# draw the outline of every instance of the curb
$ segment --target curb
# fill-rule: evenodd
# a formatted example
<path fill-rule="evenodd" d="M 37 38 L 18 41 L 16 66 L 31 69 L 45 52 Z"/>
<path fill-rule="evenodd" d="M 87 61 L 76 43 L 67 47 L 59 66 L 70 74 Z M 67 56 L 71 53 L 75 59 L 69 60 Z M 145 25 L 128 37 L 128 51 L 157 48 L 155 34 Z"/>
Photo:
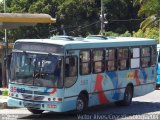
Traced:
<path fill-rule="evenodd" d="M 11 107 L 7 105 L 7 102 L 2 102 L 4 103 L 0 103 L 0 110 L 3 109 L 16 109 L 18 107 Z"/>
<path fill-rule="evenodd" d="M 7 104 L 7 97 L 9 96 L 4 96 L 0 95 L 0 109 L 4 109 L 8 107 Z"/>
<path fill-rule="evenodd" d="M 1 96 L 0 94 L 0 110 L 3 109 L 14 109 L 18 107 L 12 107 L 7 105 L 7 100 L 8 96 Z"/>
<path fill-rule="evenodd" d="M 7 109 L 7 107 L 8 109 L 7 102 L 2 102 L 4 103 L 0 103 L 0 109 Z"/>
<path fill-rule="evenodd" d="M 3 89 L 0 89 L 0 100 L 3 100 L 1 101 L 0 102 L 0 109 L 5 109 L 9 108 L 7 104 L 6 99 L 3 95 L 2 97 L 3 91 Z M 3 97 L 4 97 L 4 98 L 3 99 Z"/>

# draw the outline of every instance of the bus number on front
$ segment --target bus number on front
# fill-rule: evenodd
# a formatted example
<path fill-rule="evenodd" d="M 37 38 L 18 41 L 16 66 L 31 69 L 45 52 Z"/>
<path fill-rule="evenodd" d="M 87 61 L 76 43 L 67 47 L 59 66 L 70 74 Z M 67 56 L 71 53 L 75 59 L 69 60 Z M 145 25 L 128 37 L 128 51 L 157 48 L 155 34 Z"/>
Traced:
<path fill-rule="evenodd" d="M 25 93 L 25 88 L 21 88 L 11 87 L 10 89 L 10 93 L 11 92 L 24 93 Z"/>

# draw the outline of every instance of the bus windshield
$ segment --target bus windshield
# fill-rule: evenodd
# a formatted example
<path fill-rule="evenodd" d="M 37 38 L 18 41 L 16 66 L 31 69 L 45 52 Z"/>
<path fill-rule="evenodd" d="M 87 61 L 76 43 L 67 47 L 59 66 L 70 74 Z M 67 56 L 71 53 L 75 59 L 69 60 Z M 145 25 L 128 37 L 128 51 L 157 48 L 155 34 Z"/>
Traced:
<path fill-rule="evenodd" d="M 63 61 L 61 56 L 48 54 L 38 54 L 34 53 L 18 52 L 13 52 L 12 55 L 11 66 L 10 71 L 11 69 L 11 78 L 10 82 L 12 83 L 21 84 L 38 86 L 45 87 L 62 87 L 62 82 L 63 84 L 62 77 L 63 79 L 62 75 L 63 69 L 62 70 L 63 65 L 62 61 Z"/>

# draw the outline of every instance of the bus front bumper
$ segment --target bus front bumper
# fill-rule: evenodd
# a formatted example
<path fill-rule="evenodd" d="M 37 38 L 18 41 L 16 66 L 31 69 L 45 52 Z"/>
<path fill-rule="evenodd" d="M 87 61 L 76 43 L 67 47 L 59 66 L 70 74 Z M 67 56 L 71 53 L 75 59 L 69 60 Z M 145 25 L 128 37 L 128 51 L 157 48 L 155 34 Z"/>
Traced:
<path fill-rule="evenodd" d="M 30 108 L 42 110 L 47 111 L 64 112 L 63 111 L 62 106 L 62 102 L 56 102 L 52 101 L 52 102 L 47 101 L 47 102 L 42 101 L 38 102 L 34 101 L 28 101 L 14 98 L 10 97 L 8 97 L 7 104 L 8 106 L 13 107 Z"/>

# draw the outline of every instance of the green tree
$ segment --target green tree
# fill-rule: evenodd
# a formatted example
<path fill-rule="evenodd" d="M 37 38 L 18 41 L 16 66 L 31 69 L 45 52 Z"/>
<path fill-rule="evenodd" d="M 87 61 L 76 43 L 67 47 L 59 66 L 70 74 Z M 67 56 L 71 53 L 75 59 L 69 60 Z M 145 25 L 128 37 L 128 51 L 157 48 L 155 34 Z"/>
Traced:
<path fill-rule="evenodd" d="M 140 9 L 138 13 L 138 15 L 146 18 L 141 24 L 141 26 L 140 26 L 143 31 L 145 31 L 146 28 L 151 28 L 158 27 L 158 23 L 160 20 L 160 0 L 135 0 L 134 4 L 136 5 L 140 5 Z"/>
<path fill-rule="evenodd" d="M 56 24 L 50 24 L 52 25 L 44 24 L 39 24 L 33 27 L 22 27 L 17 29 L 11 30 L 8 31 L 8 38 L 12 41 L 13 41 L 19 38 L 46 38 L 53 34 L 62 34 L 73 35 L 77 36 L 80 35 L 85 36 L 89 34 L 98 34 L 100 30 L 100 19 L 101 1 L 99 0 L 7 0 L 7 12 L 18 13 L 46 13 L 57 19 L 57 20 Z M 108 25 L 107 23 L 105 27 L 106 31 L 111 31 L 119 33 L 125 33 L 125 31 L 129 31 L 130 34 L 133 30 L 135 31 L 137 30 L 139 26 L 139 22 L 134 22 L 127 19 L 133 19 L 137 18 L 137 14 L 138 8 L 137 6 L 133 7 L 133 0 L 103 0 L 104 2 L 104 10 L 107 15 Z M 3 7 L 0 6 L 0 11 L 4 12 L 3 11 Z M 1 35 L 0 33 L 0 37 L 2 37 Z M 127 20 L 125 21 L 122 20 Z"/>
<path fill-rule="evenodd" d="M 110 31 L 116 32 L 122 34 L 127 31 L 129 31 L 131 34 L 133 30 L 134 31 L 135 31 L 139 29 L 139 25 L 141 21 L 134 21 L 131 19 L 137 19 L 138 17 L 137 15 L 139 8 L 138 6 L 134 6 L 133 4 L 133 0 L 104 0 L 105 2 L 105 13 L 107 13 L 107 17 L 108 23 L 106 26 L 107 26 L 107 30 Z"/>
<path fill-rule="evenodd" d="M 7 12 L 18 13 L 45 13 L 49 14 L 53 17 L 55 17 L 56 9 L 55 5 L 56 6 L 57 6 L 58 0 L 7 0 Z M 50 30 L 52 29 L 53 25 L 45 24 L 39 24 L 33 27 L 21 27 L 17 29 L 8 30 L 8 37 L 9 41 L 13 41 L 13 43 L 16 39 L 27 38 L 48 38 L 50 35 Z"/>
<path fill-rule="evenodd" d="M 133 33 L 133 36 L 136 37 L 149 38 L 151 38 L 157 40 L 158 44 L 159 43 L 158 38 L 159 40 L 159 32 L 158 28 L 154 27 L 156 28 L 147 28 L 146 27 L 145 32 L 141 29 L 140 29 L 136 32 Z"/>
<path fill-rule="evenodd" d="M 64 1 L 58 8 L 57 15 L 58 19 L 56 20 L 59 20 L 61 24 L 65 28 L 59 28 L 61 29 L 65 29 L 66 32 L 67 30 L 67 34 L 72 35 L 84 35 L 89 31 L 93 34 L 95 34 L 99 32 L 99 28 L 98 24 L 101 25 L 97 21 L 99 21 L 99 13 L 100 9 L 95 1 L 96 0 L 64 0 Z M 91 25 L 90 24 L 95 22 L 95 23 L 96 24 Z"/>
<path fill-rule="evenodd" d="M 136 32 L 133 33 L 133 36 L 138 37 L 143 37 L 156 39 L 159 44 L 160 39 L 159 41 L 158 38 L 159 40 L 159 32 L 160 16 L 160 0 L 134 0 L 134 5 L 136 6 L 140 6 L 140 8 L 138 12 L 138 15 L 143 18 L 145 19 L 141 22 L 140 27 L 140 29 Z"/>

